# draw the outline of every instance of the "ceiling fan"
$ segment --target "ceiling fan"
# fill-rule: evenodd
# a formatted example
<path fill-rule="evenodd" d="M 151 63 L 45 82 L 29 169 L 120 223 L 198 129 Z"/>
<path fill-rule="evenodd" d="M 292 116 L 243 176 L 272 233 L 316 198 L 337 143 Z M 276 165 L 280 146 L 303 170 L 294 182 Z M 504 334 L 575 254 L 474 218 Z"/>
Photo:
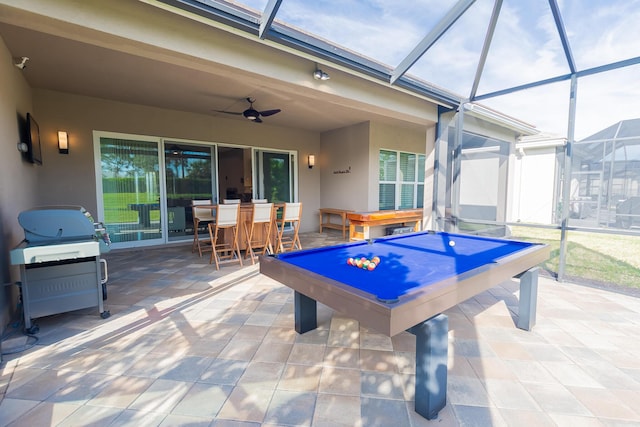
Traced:
<path fill-rule="evenodd" d="M 281 109 L 274 109 L 262 111 L 258 111 L 253 108 L 253 104 L 255 100 L 248 97 L 247 96 L 246 101 L 250 104 L 249 108 L 242 112 L 232 112 L 228 111 L 216 110 L 218 112 L 235 115 L 241 115 L 253 122 L 258 123 L 262 123 L 261 116 L 264 117 L 270 116 L 281 112 Z"/>

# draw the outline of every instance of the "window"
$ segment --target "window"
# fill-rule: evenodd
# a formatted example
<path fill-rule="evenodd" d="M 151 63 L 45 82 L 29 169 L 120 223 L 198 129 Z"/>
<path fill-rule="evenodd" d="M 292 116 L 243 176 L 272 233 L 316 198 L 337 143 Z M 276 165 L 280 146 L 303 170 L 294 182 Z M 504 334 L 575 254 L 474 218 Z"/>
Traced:
<path fill-rule="evenodd" d="M 419 154 L 385 150 L 381 150 L 379 156 L 379 210 L 386 210 L 418 208 L 423 208 L 425 160 L 425 155 Z"/>

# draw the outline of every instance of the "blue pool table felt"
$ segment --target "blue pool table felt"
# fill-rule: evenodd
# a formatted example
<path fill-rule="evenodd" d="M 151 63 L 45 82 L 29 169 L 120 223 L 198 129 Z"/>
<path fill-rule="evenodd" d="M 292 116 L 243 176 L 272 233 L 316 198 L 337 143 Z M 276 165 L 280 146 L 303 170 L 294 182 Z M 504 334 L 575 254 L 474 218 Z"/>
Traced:
<path fill-rule="evenodd" d="M 438 232 L 419 232 L 327 247 L 280 254 L 278 258 L 283 261 L 371 294 L 383 301 L 392 301 L 414 289 L 454 277 L 487 264 L 495 262 L 500 258 L 528 248 L 536 244 L 523 242 Z M 369 258 L 380 257 L 380 264 L 372 271 L 358 268 L 347 263 L 348 258 Z"/>

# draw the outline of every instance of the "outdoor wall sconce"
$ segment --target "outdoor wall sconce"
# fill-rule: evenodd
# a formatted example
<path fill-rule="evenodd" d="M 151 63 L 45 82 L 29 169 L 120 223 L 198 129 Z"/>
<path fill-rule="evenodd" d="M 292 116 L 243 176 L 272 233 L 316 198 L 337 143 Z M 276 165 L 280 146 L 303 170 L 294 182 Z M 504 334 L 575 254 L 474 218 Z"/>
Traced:
<path fill-rule="evenodd" d="M 308 165 L 309 169 L 312 169 L 315 165 L 315 155 L 308 155 Z"/>
<path fill-rule="evenodd" d="M 58 145 L 59 153 L 62 154 L 68 154 L 69 150 L 68 135 L 66 131 L 58 131 Z"/>
<path fill-rule="evenodd" d="M 325 81 L 330 79 L 330 76 L 325 72 L 319 69 L 316 69 L 313 74 L 314 79 L 319 80 Z"/>

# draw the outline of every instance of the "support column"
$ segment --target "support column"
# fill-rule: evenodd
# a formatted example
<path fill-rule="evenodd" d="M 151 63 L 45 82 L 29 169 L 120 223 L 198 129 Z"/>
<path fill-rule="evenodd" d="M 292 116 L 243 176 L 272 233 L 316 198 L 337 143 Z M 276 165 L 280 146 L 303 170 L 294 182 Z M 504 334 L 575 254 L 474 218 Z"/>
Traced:
<path fill-rule="evenodd" d="M 447 374 L 448 340 L 448 317 L 443 314 L 439 314 L 409 329 L 409 332 L 416 336 L 416 369 L 415 392 L 415 409 L 418 414 L 430 420 L 437 418 L 439 412 L 446 404 Z"/>
<path fill-rule="evenodd" d="M 301 334 L 317 328 L 317 301 L 296 291 L 294 293 L 294 303 L 295 331 Z"/>
<path fill-rule="evenodd" d="M 517 327 L 524 330 L 530 331 L 535 324 L 536 320 L 537 300 L 538 278 L 539 267 L 535 267 L 522 274 L 520 278 L 520 294 Z"/>

